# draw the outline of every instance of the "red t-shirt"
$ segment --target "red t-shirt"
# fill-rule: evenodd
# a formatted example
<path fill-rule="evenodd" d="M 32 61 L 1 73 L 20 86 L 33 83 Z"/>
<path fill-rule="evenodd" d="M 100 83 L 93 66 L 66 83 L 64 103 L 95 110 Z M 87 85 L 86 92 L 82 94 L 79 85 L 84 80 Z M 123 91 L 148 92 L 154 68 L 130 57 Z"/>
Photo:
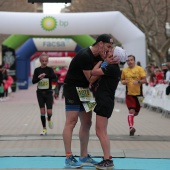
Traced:
<path fill-rule="evenodd" d="M 58 75 L 59 73 L 58 83 L 64 83 L 65 78 L 67 73 L 67 69 L 65 68 L 60 69 L 57 73 Z"/>

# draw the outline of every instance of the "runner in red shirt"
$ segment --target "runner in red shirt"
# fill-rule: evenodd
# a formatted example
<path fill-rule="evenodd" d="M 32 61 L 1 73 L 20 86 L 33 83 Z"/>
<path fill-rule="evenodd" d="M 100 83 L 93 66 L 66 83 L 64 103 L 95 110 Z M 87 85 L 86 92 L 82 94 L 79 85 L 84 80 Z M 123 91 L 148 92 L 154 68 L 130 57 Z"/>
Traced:
<path fill-rule="evenodd" d="M 68 68 L 67 67 L 63 67 L 57 72 L 56 73 L 58 76 L 58 90 L 60 93 L 60 89 L 62 93 L 62 98 L 64 98 L 63 93 L 62 91 L 64 82 L 67 72 Z"/>

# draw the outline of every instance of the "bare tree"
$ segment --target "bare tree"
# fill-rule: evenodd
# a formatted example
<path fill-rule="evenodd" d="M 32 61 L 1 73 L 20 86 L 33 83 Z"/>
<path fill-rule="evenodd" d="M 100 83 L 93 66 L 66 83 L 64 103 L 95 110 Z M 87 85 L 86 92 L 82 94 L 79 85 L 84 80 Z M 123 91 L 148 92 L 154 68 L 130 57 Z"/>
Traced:
<path fill-rule="evenodd" d="M 166 54 L 170 46 L 170 38 L 166 34 L 165 26 L 166 22 L 170 22 L 170 16 L 169 12 L 170 6 L 170 0 L 115 0 L 92 0 L 94 1 L 88 0 L 72 0 L 72 4 L 68 8 L 70 12 L 81 12 L 104 11 L 119 11 L 121 12 L 138 27 L 141 31 L 145 33 L 146 39 L 147 55 L 147 59 L 148 63 L 152 61 L 153 58 L 155 58 L 158 64 L 166 60 Z M 150 53 L 147 52 L 148 50 Z"/>
<path fill-rule="evenodd" d="M 126 0 L 125 3 L 126 8 L 121 7 L 123 6 L 117 5 L 117 9 L 118 9 L 124 13 L 139 29 L 145 33 L 147 49 L 149 49 L 151 56 L 148 56 L 149 63 L 152 59 L 152 57 L 156 57 L 157 62 L 159 63 L 165 61 L 166 53 L 167 52 L 169 47 L 170 47 L 170 38 L 166 34 L 165 26 L 166 22 L 168 22 L 169 13 L 168 12 L 170 8 L 170 0 L 160 0 L 162 1 L 156 0 Z"/>
<path fill-rule="evenodd" d="M 0 7 L 4 5 L 3 4 L 5 3 L 5 0 L 1 0 L 0 3 Z"/>

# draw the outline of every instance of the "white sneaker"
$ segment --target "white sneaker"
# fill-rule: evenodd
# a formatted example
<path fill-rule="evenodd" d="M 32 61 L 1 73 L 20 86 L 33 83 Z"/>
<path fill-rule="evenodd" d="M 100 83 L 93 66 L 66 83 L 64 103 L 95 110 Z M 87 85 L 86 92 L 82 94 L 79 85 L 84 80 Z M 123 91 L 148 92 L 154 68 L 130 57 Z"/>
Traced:
<path fill-rule="evenodd" d="M 48 125 L 50 129 L 53 129 L 54 126 L 52 121 L 50 121 L 52 120 L 48 121 Z"/>
<path fill-rule="evenodd" d="M 39 134 L 42 136 L 48 135 L 47 134 L 47 130 L 46 129 L 42 129 L 44 130 Z"/>
<path fill-rule="evenodd" d="M 4 98 L 0 98 L 0 102 L 1 100 L 2 102 L 5 101 Z"/>

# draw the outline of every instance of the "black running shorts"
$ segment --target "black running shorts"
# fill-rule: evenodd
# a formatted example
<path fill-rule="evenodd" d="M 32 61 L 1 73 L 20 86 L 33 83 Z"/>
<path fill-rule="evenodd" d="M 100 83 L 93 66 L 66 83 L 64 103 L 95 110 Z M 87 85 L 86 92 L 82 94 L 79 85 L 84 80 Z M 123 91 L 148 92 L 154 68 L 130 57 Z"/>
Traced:
<path fill-rule="evenodd" d="M 45 104 L 46 106 L 47 109 L 52 109 L 53 103 L 53 94 L 52 90 L 43 91 L 37 90 L 37 97 L 40 109 L 41 108 L 45 108 Z"/>
<path fill-rule="evenodd" d="M 112 114 L 114 107 L 114 100 L 113 100 L 109 98 L 103 98 L 101 99 L 96 99 L 97 104 L 95 108 L 94 107 L 94 111 L 96 114 L 97 115 L 104 117 L 110 118 Z"/>
<path fill-rule="evenodd" d="M 77 91 L 75 86 L 67 85 L 69 84 L 64 84 L 63 91 L 63 92 L 65 99 L 65 107 L 66 111 L 83 111 L 85 110 L 82 103 L 79 98 L 78 95 Z"/>

